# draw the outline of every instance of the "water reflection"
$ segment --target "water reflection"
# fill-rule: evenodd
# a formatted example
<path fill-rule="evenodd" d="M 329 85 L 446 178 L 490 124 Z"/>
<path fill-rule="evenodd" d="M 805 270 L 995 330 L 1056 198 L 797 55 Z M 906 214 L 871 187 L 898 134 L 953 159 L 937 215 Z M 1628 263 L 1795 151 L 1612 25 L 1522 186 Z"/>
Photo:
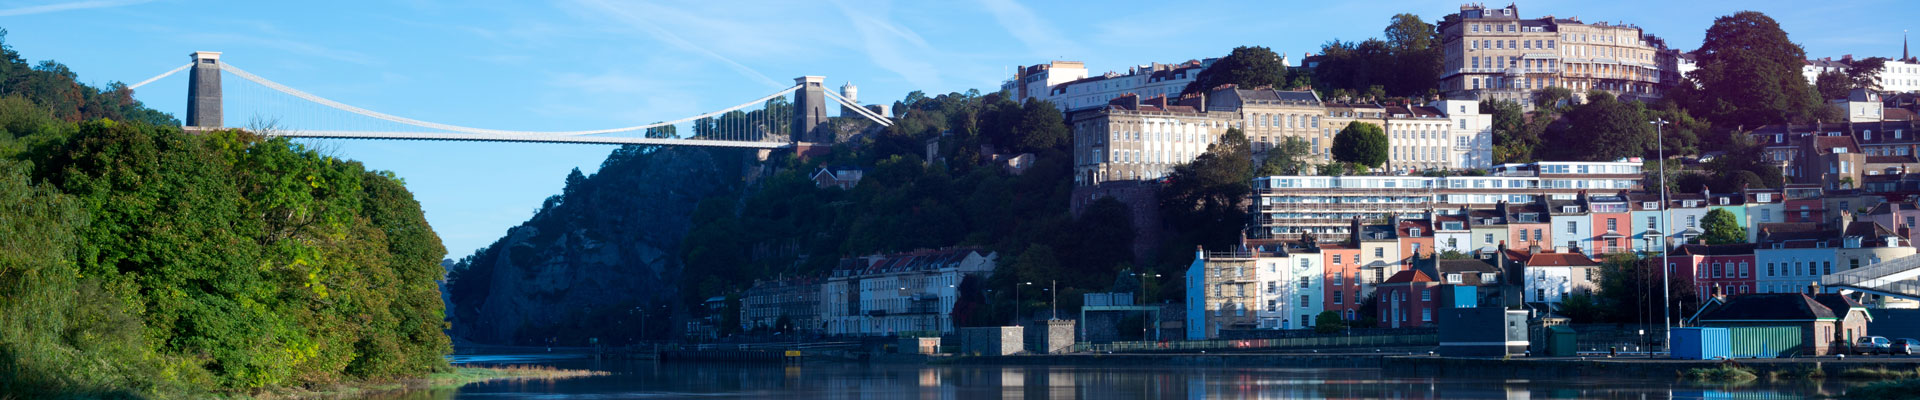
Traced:
<path fill-rule="evenodd" d="M 1188 398 L 1192 399 L 1401 398 L 1527 399 L 1532 398 L 1758 399 L 1814 397 L 1839 394 L 1845 383 L 1804 381 L 1760 382 L 1743 385 L 1697 386 L 1662 380 L 1592 379 L 1475 379 L 1384 376 L 1375 369 L 1321 369 L 1166 367 L 929 366 L 877 364 L 812 364 L 792 366 L 721 364 L 660 364 L 646 361 L 538 360 L 526 361 L 563 368 L 613 371 L 614 375 L 557 381 L 497 382 L 471 385 L 457 390 L 426 391 L 381 395 L 385 399 L 519 398 L 595 398 L 700 397 L 804 399 L 1131 399 Z"/>

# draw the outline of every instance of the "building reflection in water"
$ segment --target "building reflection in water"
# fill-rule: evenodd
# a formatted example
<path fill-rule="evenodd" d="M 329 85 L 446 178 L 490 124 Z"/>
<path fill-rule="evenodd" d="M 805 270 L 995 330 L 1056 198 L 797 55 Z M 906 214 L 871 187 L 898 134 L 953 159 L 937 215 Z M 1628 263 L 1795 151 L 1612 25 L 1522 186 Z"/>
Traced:
<path fill-rule="evenodd" d="M 557 381 L 498 382 L 464 387 L 457 392 L 431 391 L 374 397 L 387 399 L 493 398 L 508 393 L 544 393 L 544 398 L 707 397 L 777 398 L 784 400 L 817 399 L 916 399 L 933 400 L 990 398 L 1013 399 L 1288 399 L 1308 398 L 1347 399 L 1403 398 L 1432 399 L 1630 398 L 1745 399 L 1801 398 L 1842 393 L 1843 382 L 1797 383 L 1762 381 L 1742 386 L 1690 386 L 1669 380 L 1651 379 L 1632 380 L 1584 378 L 1554 379 L 1498 379 L 1383 376 L 1378 369 L 1233 368 L 1181 366 L 927 366 L 911 364 L 813 364 L 782 366 L 727 364 L 667 364 L 636 362 L 565 366 L 615 372 L 610 376 Z"/>

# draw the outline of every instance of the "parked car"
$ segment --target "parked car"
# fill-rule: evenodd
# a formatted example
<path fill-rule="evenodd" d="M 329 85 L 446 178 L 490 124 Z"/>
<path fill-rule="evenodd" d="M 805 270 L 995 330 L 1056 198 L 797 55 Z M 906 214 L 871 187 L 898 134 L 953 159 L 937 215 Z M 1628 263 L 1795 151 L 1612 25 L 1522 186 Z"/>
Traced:
<path fill-rule="evenodd" d="M 1879 336 L 1864 336 L 1857 339 L 1853 349 L 1855 353 L 1862 354 L 1890 354 L 1892 344 L 1887 338 Z"/>
<path fill-rule="evenodd" d="M 1909 338 L 1902 338 L 1893 341 L 1890 351 L 1890 354 L 1913 355 L 1916 349 L 1920 347 L 1920 340 Z"/>

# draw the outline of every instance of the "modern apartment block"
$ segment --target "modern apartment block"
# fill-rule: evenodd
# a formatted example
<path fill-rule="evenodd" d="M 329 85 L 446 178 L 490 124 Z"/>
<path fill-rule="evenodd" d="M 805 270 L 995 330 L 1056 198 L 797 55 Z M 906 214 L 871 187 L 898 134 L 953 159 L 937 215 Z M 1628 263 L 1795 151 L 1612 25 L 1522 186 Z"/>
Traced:
<path fill-rule="evenodd" d="M 1430 211 L 1462 208 L 1489 209 L 1500 203 L 1531 203 L 1544 197 L 1571 200 L 1584 191 L 1610 193 L 1641 188 L 1641 164 L 1636 162 L 1538 162 L 1526 164 L 1504 164 L 1493 168 L 1491 175 L 1438 177 L 1384 175 L 1368 176 L 1273 176 L 1256 178 L 1254 182 L 1258 223 L 1262 233 L 1278 239 L 1296 238 L 1303 234 L 1344 235 L 1348 233 L 1348 221 L 1356 218 L 1371 221 L 1397 216 L 1424 218 Z"/>
<path fill-rule="evenodd" d="M 1679 52 L 1666 48 L 1663 39 L 1647 34 L 1635 25 L 1603 22 L 1587 23 L 1575 18 L 1557 18 L 1551 15 L 1530 19 L 1522 18 L 1517 7 L 1491 8 L 1476 3 L 1461 6 L 1459 18 L 1440 25 L 1445 63 L 1441 77 L 1441 87 L 1449 99 L 1510 100 L 1530 105 L 1533 92 L 1550 87 L 1565 87 L 1580 95 L 1596 89 L 1611 92 L 1622 98 L 1657 99 L 1678 75 Z"/>

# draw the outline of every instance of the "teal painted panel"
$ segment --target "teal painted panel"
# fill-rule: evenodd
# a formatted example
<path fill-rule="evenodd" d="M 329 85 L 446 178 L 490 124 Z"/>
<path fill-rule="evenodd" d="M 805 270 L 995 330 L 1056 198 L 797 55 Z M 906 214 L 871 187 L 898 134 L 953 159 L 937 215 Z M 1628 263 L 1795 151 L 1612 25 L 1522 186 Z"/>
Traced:
<path fill-rule="evenodd" d="M 1731 357 L 1739 358 L 1773 358 L 1794 356 L 1804 353 L 1803 328 L 1791 326 L 1773 326 L 1769 327 L 1728 327 Z"/>

